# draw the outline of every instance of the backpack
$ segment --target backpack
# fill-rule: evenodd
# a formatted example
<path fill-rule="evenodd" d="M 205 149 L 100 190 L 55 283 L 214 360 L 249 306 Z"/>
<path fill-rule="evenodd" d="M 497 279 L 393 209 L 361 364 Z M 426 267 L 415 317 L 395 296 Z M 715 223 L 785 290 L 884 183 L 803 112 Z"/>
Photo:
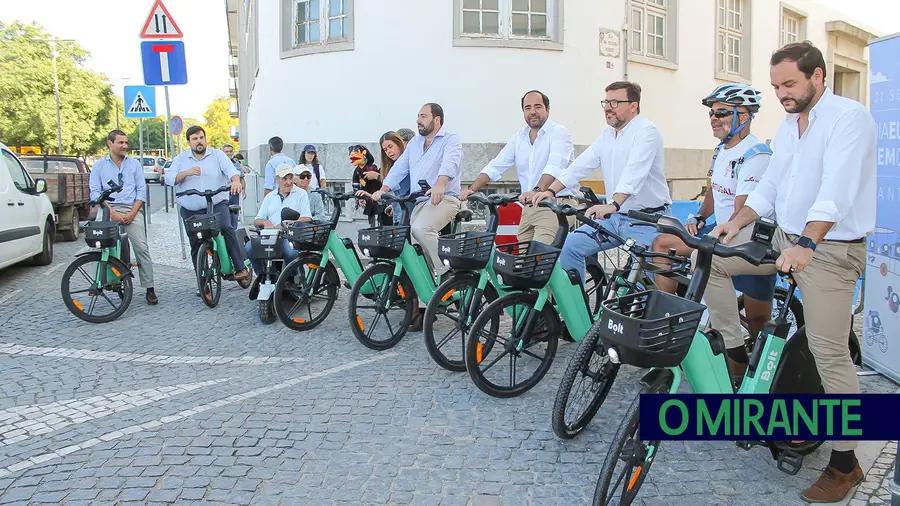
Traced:
<path fill-rule="evenodd" d="M 746 161 L 759 154 L 765 154 L 772 155 L 773 151 L 767 143 L 760 143 L 750 147 L 740 158 L 738 158 L 733 163 L 733 167 L 735 179 L 739 179 L 740 170 L 742 166 Z M 713 174 L 715 161 L 717 157 L 724 145 L 720 143 L 716 148 L 708 171 L 707 180 L 707 188 L 711 190 L 711 178 Z"/>

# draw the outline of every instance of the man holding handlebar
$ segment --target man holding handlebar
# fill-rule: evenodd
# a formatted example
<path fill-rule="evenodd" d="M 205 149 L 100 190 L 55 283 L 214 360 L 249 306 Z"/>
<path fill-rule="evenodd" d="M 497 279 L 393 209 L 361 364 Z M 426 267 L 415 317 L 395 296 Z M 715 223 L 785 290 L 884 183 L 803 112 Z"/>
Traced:
<path fill-rule="evenodd" d="M 808 42 L 788 44 L 771 55 L 770 77 L 776 94 L 788 114 L 774 137 L 774 154 L 763 178 L 731 221 L 716 226 L 710 234 L 731 247 L 751 239 L 754 220 L 774 210 L 779 225 L 771 242 L 781 253 L 775 265 L 754 266 L 739 258 L 714 257 L 705 296 L 710 322 L 724 337 L 731 372 L 742 374 L 749 361 L 743 345 L 732 281 L 733 275 L 764 274 L 792 271 L 804 298 L 807 337 L 826 394 L 858 394 L 860 389 L 856 371 L 848 352 L 847 335 L 852 319 L 852 298 L 866 261 L 866 236 L 874 231 L 876 207 L 876 126 L 872 116 L 861 103 L 835 95 L 825 84 L 826 66 L 822 53 Z M 854 453 L 856 441 L 834 441 L 829 464 L 817 481 L 800 495 L 806 502 L 839 502 L 864 478 Z"/>

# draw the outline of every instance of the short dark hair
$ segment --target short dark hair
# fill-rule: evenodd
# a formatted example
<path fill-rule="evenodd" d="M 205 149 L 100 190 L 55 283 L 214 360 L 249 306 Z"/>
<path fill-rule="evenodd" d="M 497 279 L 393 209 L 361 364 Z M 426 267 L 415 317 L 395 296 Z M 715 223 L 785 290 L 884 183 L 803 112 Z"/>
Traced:
<path fill-rule="evenodd" d="M 229 147 L 233 149 L 233 145 L 229 144 L 225 144 L 220 148 L 223 150 L 227 147 Z"/>
<path fill-rule="evenodd" d="M 283 140 L 277 136 L 271 137 L 268 142 L 268 145 L 274 152 L 279 153 L 281 152 L 284 146 Z"/>
<path fill-rule="evenodd" d="M 126 136 L 127 138 L 127 134 L 123 131 L 119 129 L 115 129 L 111 131 L 108 133 L 106 140 L 110 142 L 115 142 L 117 136 Z"/>
<path fill-rule="evenodd" d="M 445 117 L 443 108 L 439 104 L 435 103 L 428 103 L 424 105 L 431 107 L 430 108 L 431 112 L 434 117 L 441 117 L 441 126 L 445 125 Z"/>
<path fill-rule="evenodd" d="M 638 103 L 638 114 L 640 111 L 640 104 L 642 88 L 639 84 L 629 81 L 617 81 L 608 85 L 605 89 L 606 91 L 625 89 L 626 91 L 627 100 Z"/>
<path fill-rule="evenodd" d="M 523 95 L 521 99 L 521 108 L 524 109 L 524 101 L 527 96 L 532 93 L 538 93 L 541 95 L 544 106 L 548 109 L 550 108 L 550 101 L 549 97 L 542 92 L 538 90 L 530 90 Z"/>
<path fill-rule="evenodd" d="M 774 66 L 786 61 L 792 61 L 796 63 L 800 71 L 803 72 L 807 79 L 811 78 L 816 68 L 821 68 L 823 80 L 826 76 L 826 64 L 822 52 L 809 41 L 805 41 L 790 43 L 777 50 L 771 55 L 770 66 Z"/>
<path fill-rule="evenodd" d="M 197 125 L 195 125 L 188 128 L 185 133 L 185 137 L 189 140 L 191 137 L 199 132 L 202 132 L 205 137 L 206 133 L 205 131 L 201 126 Z"/>

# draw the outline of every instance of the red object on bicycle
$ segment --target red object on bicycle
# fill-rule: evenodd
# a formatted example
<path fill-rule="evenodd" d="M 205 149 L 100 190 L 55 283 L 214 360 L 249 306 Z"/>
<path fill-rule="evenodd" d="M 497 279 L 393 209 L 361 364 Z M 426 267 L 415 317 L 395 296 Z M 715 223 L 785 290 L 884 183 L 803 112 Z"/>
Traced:
<path fill-rule="evenodd" d="M 495 239 L 495 244 L 499 245 L 513 243 L 518 241 L 516 235 L 521 218 L 523 206 L 517 202 L 505 206 L 501 206 L 497 208 L 499 216 L 499 222 L 497 232 Z"/>

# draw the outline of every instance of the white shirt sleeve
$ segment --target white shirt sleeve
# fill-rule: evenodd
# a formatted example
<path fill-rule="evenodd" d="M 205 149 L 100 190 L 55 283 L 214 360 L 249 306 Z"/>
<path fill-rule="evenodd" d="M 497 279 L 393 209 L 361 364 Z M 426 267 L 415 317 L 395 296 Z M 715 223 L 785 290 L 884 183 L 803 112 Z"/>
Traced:
<path fill-rule="evenodd" d="M 560 175 L 556 178 L 568 188 L 578 187 L 581 180 L 594 170 L 601 167 L 601 161 L 600 154 L 601 152 L 603 133 L 565 169 L 561 171 Z"/>
<path fill-rule="evenodd" d="M 662 139 L 657 129 L 647 126 L 636 134 L 634 146 L 629 154 L 627 163 L 623 169 L 617 186 L 611 194 L 619 193 L 629 195 L 634 195 L 640 192 L 650 173 L 657 155 L 663 148 Z"/>
<path fill-rule="evenodd" d="M 485 174 L 489 177 L 491 181 L 497 181 L 501 178 L 503 173 L 515 164 L 516 149 L 518 132 L 508 141 L 495 158 L 490 161 L 482 170 L 481 173 Z"/>
<path fill-rule="evenodd" d="M 734 196 L 749 195 L 754 188 L 762 181 L 768 167 L 771 155 L 763 153 L 755 156 L 744 162 L 740 170 L 739 178 Z"/>

